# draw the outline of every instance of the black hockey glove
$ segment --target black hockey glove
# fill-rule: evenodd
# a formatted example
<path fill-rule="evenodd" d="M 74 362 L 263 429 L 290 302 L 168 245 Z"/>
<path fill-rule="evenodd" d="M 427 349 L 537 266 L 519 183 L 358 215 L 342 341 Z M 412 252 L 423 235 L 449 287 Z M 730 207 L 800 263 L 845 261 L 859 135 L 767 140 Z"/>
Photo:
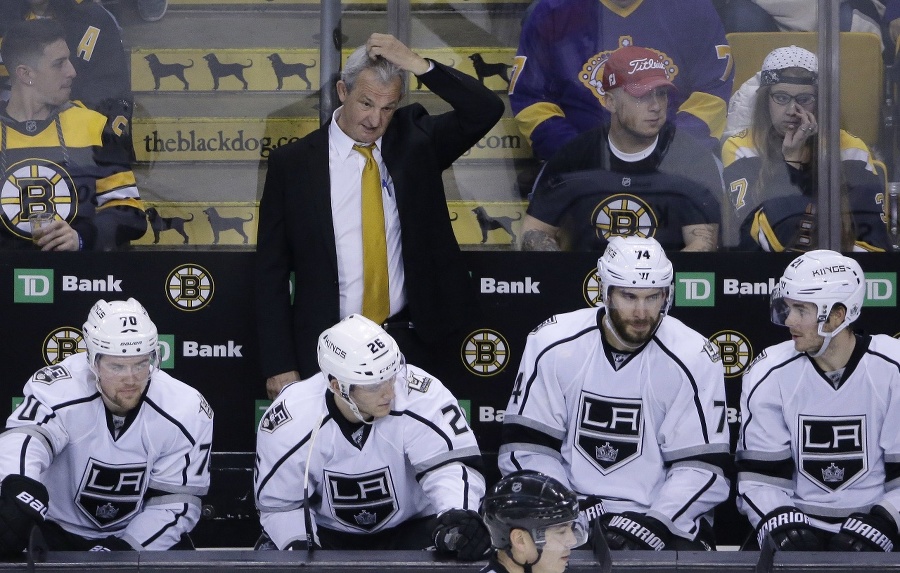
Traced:
<path fill-rule="evenodd" d="M 111 535 L 105 538 L 95 540 L 95 545 L 87 551 L 94 552 L 125 551 L 129 551 L 134 550 L 132 546 L 120 537 Z"/>
<path fill-rule="evenodd" d="M 671 534 L 666 526 L 655 518 L 636 512 L 626 512 L 619 514 L 605 514 L 601 520 L 606 540 L 610 548 L 614 550 L 663 550 L 669 542 Z"/>
<path fill-rule="evenodd" d="M 22 552 L 28 544 L 30 534 L 33 526 L 42 523 L 46 516 L 49 499 L 46 487 L 39 482 L 28 477 L 16 474 L 12 474 L 5 477 L 0 484 L 0 554 L 7 555 L 14 555 Z"/>
<path fill-rule="evenodd" d="M 760 548 L 766 533 L 770 533 L 777 549 L 783 551 L 815 551 L 824 550 L 822 540 L 819 534 L 809 523 L 808 516 L 803 512 L 793 507 L 783 506 L 772 511 L 761 520 L 757 527 L 756 535 Z"/>
<path fill-rule="evenodd" d="M 874 506 L 870 513 L 854 513 L 847 517 L 841 526 L 840 531 L 830 540 L 828 549 L 832 551 L 875 551 L 892 552 L 898 539 L 898 529 L 889 514 L 880 507 Z"/>
<path fill-rule="evenodd" d="M 602 516 L 606 513 L 605 510 L 602 498 L 596 496 L 590 495 L 585 498 L 579 500 L 579 507 L 589 525 L 593 525 L 593 523 L 600 520 Z"/>
<path fill-rule="evenodd" d="M 432 535 L 438 554 L 455 554 L 456 558 L 462 561 L 473 561 L 485 558 L 491 547 L 490 535 L 481 518 L 476 512 L 470 510 L 452 509 L 441 514 L 437 519 L 437 526 Z"/>

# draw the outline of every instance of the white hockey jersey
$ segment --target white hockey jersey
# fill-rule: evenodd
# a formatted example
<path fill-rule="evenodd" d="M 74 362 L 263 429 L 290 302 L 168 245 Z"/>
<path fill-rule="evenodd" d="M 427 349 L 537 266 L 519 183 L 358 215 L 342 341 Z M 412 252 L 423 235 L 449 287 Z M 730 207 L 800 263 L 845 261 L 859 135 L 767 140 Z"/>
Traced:
<path fill-rule="evenodd" d="M 837 532 L 841 521 L 854 511 L 868 512 L 874 504 L 882 505 L 900 524 L 900 430 L 900 341 L 885 335 L 857 336 L 854 351 L 836 387 L 808 355 L 796 351 L 792 340 L 764 349 L 744 374 L 741 400 L 742 422 L 737 448 L 738 482 L 738 507 L 755 527 L 763 516 L 780 506 L 793 506 L 807 513 L 815 526 Z"/>
<path fill-rule="evenodd" d="M 307 527 L 304 512 L 304 483 L 306 487 L 313 530 L 318 526 L 349 533 L 368 534 L 396 526 L 405 521 L 456 508 L 477 510 L 485 491 L 479 446 L 455 398 L 439 381 L 415 366 L 407 366 L 407 378 L 397 377 L 391 414 L 367 424 L 348 422 L 339 411 L 322 373 L 286 387 L 262 418 L 258 429 L 255 494 L 263 529 L 281 550 L 296 540 L 307 541 Z"/>
<path fill-rule="evenodd" d="M 0 478 L 15 472 L 44 482 L 50 495 L 48 518 L 60 524 L 66 531 L 94 540 L 116 534 L 137 549 L 165 550 L 179 541 L 182 534 L 191 531 L 201 515 L 200 497 L 209 489 L 209 464 L 213 425 L 213 411 L 199 392 L 161 371 L 154 371 L 140 405 L 128 414 L 116 437 L 113 417 L 103 404 L 84 352 L 37 371 L 25 386 L 23 403 L 8 417 L 5 434 L 0 435 Z"/>
<path fill-rule="evenodd" d="M 717 350 L 708 340 L 673 317 L 665 317 L 651 340 L 632 354 L 615 353 L 603 339 L 600 323 L 607 309 L 584 309 L 551 317 L 529 334 L 516 381 L 504 418 L 499 463 L 503 475 L 518 469 L 535 469 L 556 478 L 579 494 L 601 496 L 607 512 L 635 511 L 649 514 L 666 524 L 675 535 L 693 540 L 699 530 L 698 518 L 727 498 L 730 486 L 722 471 L 729 454 L 729 434 L 725 419 L 724 371 Z"/>

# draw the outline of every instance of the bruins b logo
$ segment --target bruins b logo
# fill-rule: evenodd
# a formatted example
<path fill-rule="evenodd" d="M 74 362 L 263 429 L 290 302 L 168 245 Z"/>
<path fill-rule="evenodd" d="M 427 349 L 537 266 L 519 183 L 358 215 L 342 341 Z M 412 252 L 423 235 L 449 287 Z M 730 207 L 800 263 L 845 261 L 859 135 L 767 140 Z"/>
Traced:
<path fill-rule="evenodd" d="M 626 194 L 616 194 L 605 198 L 594 208 L 591 219 L 597 238 L 607 240 L 613 236 L 636 236 L 644 238 L 652 237 L 656 234 L 658 226 L 657 217 L 647 202 L 634 195 Z"/>
<path fill-rule="evenodd" d="M 60 165 L 51 161 L 35 158 L 21 161 L 14 164 L 6 171 L 0 192 L 0 206 L 2 206 L 2 220 L 4 225 L 12 234 L 25 239 L 32 239 L 28 218 L 31 214 L 45 212 L 55 212 L 59 218 L 69 222 L 77 215 L 77 189 L 69 173 Z"/>

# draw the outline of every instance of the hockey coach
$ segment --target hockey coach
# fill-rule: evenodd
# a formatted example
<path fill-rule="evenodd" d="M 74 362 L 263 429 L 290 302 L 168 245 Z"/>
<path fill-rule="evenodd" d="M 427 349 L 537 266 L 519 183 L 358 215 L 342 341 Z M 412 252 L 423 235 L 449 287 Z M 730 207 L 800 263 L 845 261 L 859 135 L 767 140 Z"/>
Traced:
<path fill-rule="evenodd" d="M 159 370 L 158 331 L 142 305 L 133 298 L 126 301 L 98 301 L 91 309 L 82 331 L 88 352 L 72 355 L 61 362 L 39 369 L 24 386 L 24 400 L 7 419 L 6 430 L 0 437 L 0 553 L 7 557 L 21 553 L 28 543 L 33 527 L 38 526 L 50 551 L 160 550 L 193 548 L 188 535 L 201 515 L 200 497 L 208 491 L 213 412 L 201 393 Z"/>
<path fill-rule="evenodd" d="M 396 341 L 377 324 L 354 313 L 321 334 L 316 348 L 320 373 L 310 379 L 286 386 L 262 418 L 257 436 L 256 501 L 264 531 L 256 549 L 425 549 L 434 546 L 440 555 L 467 561 L 484 558 L 490 547 L 490 535 L 477 512 L 485 489 L 479 446 L 454 396 L 436 379 L 416 366 L 406 365 Z"/>

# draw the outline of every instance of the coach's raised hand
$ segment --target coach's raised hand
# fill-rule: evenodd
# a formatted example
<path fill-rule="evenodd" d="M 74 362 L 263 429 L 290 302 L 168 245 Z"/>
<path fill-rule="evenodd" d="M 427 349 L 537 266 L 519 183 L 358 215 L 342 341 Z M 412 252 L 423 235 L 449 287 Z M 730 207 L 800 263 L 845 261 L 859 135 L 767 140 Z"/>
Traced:
<path fill-rule="evenodd" d="M 388 34 L 373 33 L 366 42 L 367 53 L 372 60 L 380 56 L 401 68 L 417 75 L 423 74 L 429 70 L 430 66 L 429 62 L 411 50 L 404 44 L 393 36 Z"/>

